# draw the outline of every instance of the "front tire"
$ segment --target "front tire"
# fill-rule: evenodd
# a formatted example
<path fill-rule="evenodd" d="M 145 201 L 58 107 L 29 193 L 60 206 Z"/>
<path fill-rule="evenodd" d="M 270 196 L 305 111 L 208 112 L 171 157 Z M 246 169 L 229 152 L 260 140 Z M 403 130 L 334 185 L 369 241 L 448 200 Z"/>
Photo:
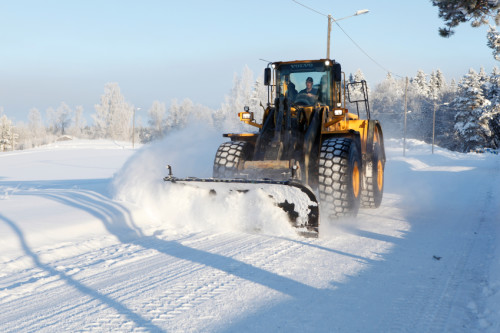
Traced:
<path fill-rule="evenodd" d="M 332 219 L 347 216 L 356 216 L 359 210 L 361 194 L 361 160 L 359 150 L 354 140 L 346 138 L 332 138 L 324 141 L 321 147 L 318 172 L 319 172 L 318 183 L 321 204 L 323 208 L 321 213 Z"/>
<path fill-rule="evenodd" d="M 234 178 L 237 174 L 239 165 L 245 161 L 248 157 L 250 149 L 250 145 L 246 142 L 236 141 L 229 141 L 231 142 L 226 142 L 220 145 L 216 153 L 213 169 L 213 178 Z"/>

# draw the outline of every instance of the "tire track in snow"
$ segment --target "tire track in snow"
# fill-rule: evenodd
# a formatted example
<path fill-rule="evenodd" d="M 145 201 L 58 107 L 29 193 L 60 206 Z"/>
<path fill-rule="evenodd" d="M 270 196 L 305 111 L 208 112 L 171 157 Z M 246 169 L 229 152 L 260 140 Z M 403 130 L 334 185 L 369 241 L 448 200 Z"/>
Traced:
<path fill-rule="evenodd" d="M 217 299 L 225 299 L 244 284 L 250 287 L 253 282 L 246 281 L 229 271 L 241 269 L 238 265 L 222 270 L 210 267 L 205 267 L 199 263 L 190 263 L 168 255 L 168 247 L 159 252 L 145 240 L 127 244 L 120 244 L 61 259 L 51 263 L 62 274 L 69 274 L 80 283 L 122 304 L 131 311 L 139 314 L 156 325 L 172 327 L 176 318 L 184 312 L 189 311 L 201 304 Z M 66 286 L 61 286 L 61 280 L 57 278 L 55 282 L 36 286 L 34 293 L 27 293 L 25 298 L 16 302 L 25 306 L 17 307 L 17 311 L 29 312 L 33 300 L 39 299 L 41 293 L 47 293 L 49 297 L 50 311 L 43 316 L 44 320 L 35 322 L 34 318 L 20 321 L 18 328 L 39 327 L 70 329 L 59 322 L 66 316 L 79 317 L 82 312 L 87 314 L 81 321 L 83 329 L 129 327 L 133 330 L 141 329 L 121 313 L 117 313 L 92 297 L 79 295 Z M 202 239 L 197 238 L 183 242 L 195 248 L 227 257 L 241 258 L 242 265 L 246 264 L 266 270 L 272 270 L 283 256 L 293 257 L 304 245 L 282 240 L 277 244 L 275 239 L 254 235 L 211 235 Z M 27 276 L 40 269 L 34 268 L 23 272 Z M 59 302 L 69 297 L 78 299 L 76 306 L 74 301 Z M 28 286 L 24 284 L 21 288 L 27 291 Z M 146 267 L 148 272 L 143 272 Z"/>
<path fill-rule="evenodd" d="M 111 298 L 83 284 L 72 277 L 62 272 L 60 272 L 50 265 L 42 262 L 37 254 L 31 250 L 26 241 L 22 232 L 13 221 L 0 214 L 0 219 L 10 227 L 17 235 L 22 248 L 26 254 L 33 260 L 34 265 L 46 271 L 52 275 L 57 276 L 69 286 L 73 290 L 92 298 L 97 299 L 127 318 L 138 326 L 153 330 L 161 330 L 150 322 L 146 320 L 138 314 L 131 311 L 127 307 Z"/>
<path fill-rule="evenodd" d="M 488 190 L 481 200 L 466 200 L 472 202 L 478 202 L 474 207 L 477 211 L 464 213 L 462 210 L 458 210 L 456 223 L 447 223 L 448 227 L 461 229 L 465 239 L 465 243 L 453 242 L 447 243 L 455 246 L 446 258 L 435 257 L 434 265 L 426 268 L 427 280 L 419 279 L 413 289 L 404 291 L 402 296 L 394 301 L 390 311 L 381 322 L 382 330 L 392 331 L 427 332 L 467 331 L 482 330 L 477 322 L 477 314 L 471 313 L 470 301 L 474 294 L 480 294 L 486 274 L 486 266 L 478 266 L 476 262 L 484 262 L 484 258 L 491 248 L 491 239 L 488 235 L 488 224 L 494 223 L 488 215 L 488 207 L 492 205 L 492 187 L 495 182 L 490 181 Z M 498 178 L 498 173 L 495 169 L 491 174 L 494 179 Z M 474 194 L 466 193 L 473 199 Z M 475 224 L 468 224 L 472 220 Z"/>

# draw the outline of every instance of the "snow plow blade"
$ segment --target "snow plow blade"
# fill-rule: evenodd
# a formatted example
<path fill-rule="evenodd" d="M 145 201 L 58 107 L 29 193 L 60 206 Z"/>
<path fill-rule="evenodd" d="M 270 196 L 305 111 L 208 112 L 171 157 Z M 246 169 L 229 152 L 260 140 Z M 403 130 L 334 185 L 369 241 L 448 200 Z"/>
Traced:
<path fill-rule="evenodd" d="M 168 176 L 163 179 L 166 182 L 185 185 L 207 190 L 214 195 L 233 192 L 246 193 L 250 191 L 261 190 L 268 194 L 274 204 L 284 210 L 288 215 L 291 225 L 296 228 L 299 234 L 306 237 L 318 237 L 319 211 L 318 202 L 314 193 L 308 186 L 291 180 L 285 181 L 279 181 L 264 179 L 253 180 L 245 179 L 198 178 L 194 177 L 180 178 Z"/>

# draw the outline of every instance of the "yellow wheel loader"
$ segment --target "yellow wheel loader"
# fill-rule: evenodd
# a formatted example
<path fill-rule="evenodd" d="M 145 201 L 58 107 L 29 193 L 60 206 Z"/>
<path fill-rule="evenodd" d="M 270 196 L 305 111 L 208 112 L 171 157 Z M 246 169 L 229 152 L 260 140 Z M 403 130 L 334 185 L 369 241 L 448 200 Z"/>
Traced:
<path fill-rule="evenodd" d="M 241 121 L 256 128 L 255 132 L 222 134 L 231 141 L 222 143 L 216 153 L 213 169 L 213 178 L 206 179 L 194 178 L 176 178 L 170 172 L 165 181 L 190 185 L 205 188 L 213 193 L 233 191 L 244 192 L 259 189 L 269 194 L 276 204 L 288 213 L 291 223 L 302 232 L 317 235 L 319 224 L 319 214 L 328 219 L 356 215 L 360 206 L 366 208 L 375 208 L 379 206 L 383 196 L 385 156 L 382 128 L 378 121 L 370 119 L 366 81 L 347 83 L 340 64 L 330 59 L 311 60 L 269 63 L 264 73 L 264 82 L 268 89 L 268 102 L 263 114 L 262 122 L 256 122 L 253 111 L 247 108 L 238 114 Z M 348 112 L 346 100 L 356 107 L 356 113 Z M 360 116 L 360 108 L 364 109 L 364 120 Z"/>

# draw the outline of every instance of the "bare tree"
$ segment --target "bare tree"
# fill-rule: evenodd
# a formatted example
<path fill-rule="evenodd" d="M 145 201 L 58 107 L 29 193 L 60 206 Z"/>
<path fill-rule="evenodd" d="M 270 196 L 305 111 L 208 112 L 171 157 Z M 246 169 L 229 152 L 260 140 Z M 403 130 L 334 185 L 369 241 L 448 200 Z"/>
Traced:
<path fill-rule="evenodd" d="M 148 112 L 149 118 L 149 124 L 152 128 L 152 138 L 154 139 L 159 138 L 163 136 L 163 131 L 165 127 L 165 121 L 166 107 L 164 103 L 158 101 L 154 101 L 151 107 Z"/>
<path fill-rule="evenodd" d="M 95 122 L 96 134 L 97 137 L 105 137 L 120 140 L 129 140 L 131 133 L 131 123 L 133 111 L 133 106 L 132 106 L 126 102 L 124 96 L 121 94 L 120 89 L 117 83 L 106 83 L 104 94 L 102 95 L 100 104 L 95 105 L 96 114 L 92 116 Z"/>

